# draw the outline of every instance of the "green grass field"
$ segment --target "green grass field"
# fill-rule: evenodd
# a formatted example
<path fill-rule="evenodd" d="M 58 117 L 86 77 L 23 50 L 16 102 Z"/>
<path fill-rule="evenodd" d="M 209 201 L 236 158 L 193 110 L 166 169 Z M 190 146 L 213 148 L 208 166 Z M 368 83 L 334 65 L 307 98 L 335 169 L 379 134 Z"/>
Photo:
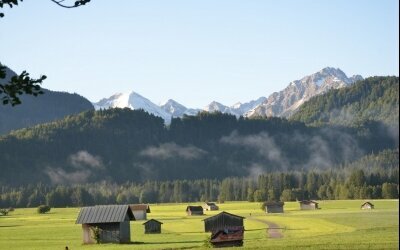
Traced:
<path fill-rule="evenodd" d="M 244 248 L 249 249 L 398 249 L 399 239 L 399 200 L 380 200 L 372 201 L 375 205 L 375 209 L 370 211 L 360 210 L 361 201 L 320 201 L 321 210 L 311 211 L 300 211 L 298 203 L 294 202 L 285 202 L 285 214 L 266 214 L 259 209 L 260 203 L 238 202 L 227 202 L 219 205 L 220 211 L 206 212 L 206 216 L 186 216 L 185 211 L 187 204 L 151 204 L 151 212 L 147 217 L 163 221 L 162 234 L 156 235 L 144 235 L 143 221 L 131 221 L 131 236 L 132 244 L 121 244 L 82 245 L 82 235 L 81 225 L 76 225 L 75 220 L 80 208 L 52 209 L 50 213 L 42 215 L 37 214 L 35 209 L 17 209 L 6 216 L 0 216 L 0 249 L 33 249 L 42 250 L 49 249 L 54 250 L 58 249 L 63 250 L 67 244 L 70 249 L 196 249 L 201 249 L 204 241 L 209 234 L 204 232 L 204 224 L 202 220 L 208 216 L 216 214 L 221 211 L 226 211 L 246 217 L 245 222 L 245 233 Z M 266 230 L 268 226 L 263 221 L 272 222 L 279 225 L 283 238 L 275 239 L 269 238 Z"/>

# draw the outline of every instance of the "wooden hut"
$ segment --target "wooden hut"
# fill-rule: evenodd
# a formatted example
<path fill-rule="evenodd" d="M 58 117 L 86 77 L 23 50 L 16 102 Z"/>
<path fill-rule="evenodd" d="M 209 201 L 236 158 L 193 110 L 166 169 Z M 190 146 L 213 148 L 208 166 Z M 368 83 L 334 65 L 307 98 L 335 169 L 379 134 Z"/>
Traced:
<path fill-rule="evenodd" d="M 219 210 L 219 207 L 213 202 L 205 202 L 203 205 L 203 209 L 207 211 L 212 211 Z"/>
<path fill-rule="evenodd" d="M 186 211 L 188 216 L 189 215 L 204 215 L 203 211 L 203 207 L 201 206 L 187 206 Z"/>
<path fill-rule="evenodd" d="M 223 230 L 229 228 L 239 227 L 243 227 L 243 221 L 244 217 L 236 215 L 223 211 L 223 212 L 205 219 L 204 220 L 205 232 L 214 232 L 219 230 Z"/>
<path fill-rule="evenodd" d="M 147 218 L 147 213 L 151 213 L 150 208 L 148 204 L 131 204 L 130 207 L 134 215 L 136 220 L 146 220 Z"/>
<path fill-rule="evenodd" d="M 111 242 L 116 243 L 126 243 L 130 242 L 130 221 L 136 219 L 128 205 L 101 205 L 103 206 L 82 207 L 76 220 L 76 224 L 82 224 L 83 236 L 83 243 L 87 244 L 96 243 L 96 240 L 94 234 L 94 230 L 99 229 L 99 242 L 103 243 L 107 243 Z"/>
<path fill-rule="evenodd" d="M 212 232 L 211 238 L 210 239 L 210 243 L 215 247 L 231 247 L 242 246 L 243 244 L 244 228 L 242 227 L 230 227 L 232 228 L 227 228 L 223 230 L 219 230 Z"/>
<path fill-rule="evenodd" d="M 303 210 L 314 210 L 319 209 L 318 204 L 319 203 L 314 201 L 308 200 L 304 200 L 299 202 L 300 206 L 300 209 Z"/>
<path fill-rule="evenodd" d="M 369 202 L 366 202 L 361 205 L 361 209 L 374 209 L 374 205 L 373 204 Z"/>
<path fill-rule="evenodd" d="M 267 214 L 268 213 L 282 213 L 284 212 L 283 208 L 284 204 L 284 202 L 278 201 L 268 201 L 264 203 L 265 209 Z"/>
<path fill-rule="evenodd" d="M 145 234 L 160 234 L 161 232 L 161 224 L 163 224 L 163 223 L 154 219 L 151 219 L 146 222 L 142 224 L 145 226 Z"/>

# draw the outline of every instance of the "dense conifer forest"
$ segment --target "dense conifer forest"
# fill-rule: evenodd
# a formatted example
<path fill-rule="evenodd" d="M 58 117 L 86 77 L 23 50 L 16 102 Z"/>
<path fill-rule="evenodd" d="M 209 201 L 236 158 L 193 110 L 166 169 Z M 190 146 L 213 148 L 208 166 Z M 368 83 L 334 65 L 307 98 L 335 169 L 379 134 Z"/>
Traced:
<path fill-rule="evenodd" d="M 373 77 L 357 83 L 350 88 L 330 91 L 325 95 L 311 99 L 299 112 L 289 120 L 275 117 L 248 119 L 227 114 L 202 112 L 197 115 L 174 118 L 168 127 L 162 119 L 140 110 L 114 109 L 96 111 L 90 110 L 57 121 L 15 131 L 0 138 L 0 166 L 1 206 L 33 206 L 44 203 L 54 206 L 76 206 L 94 204 L 146 202 L 179 202 L 213 200 L 242 200 L 259 201 L 271 199 L 291 200 L 304 199 L 398 198 L 399 141 L 398 112 L 398 77 Z M 349 121 L 342 116 L 343 112 L 360 114 L 354 119 Z"/>

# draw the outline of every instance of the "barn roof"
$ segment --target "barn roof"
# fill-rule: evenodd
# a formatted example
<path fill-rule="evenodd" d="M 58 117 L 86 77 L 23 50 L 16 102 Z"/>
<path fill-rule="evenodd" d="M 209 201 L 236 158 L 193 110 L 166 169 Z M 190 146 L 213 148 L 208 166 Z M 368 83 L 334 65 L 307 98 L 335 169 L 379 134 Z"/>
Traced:
<path fill-rule="evenodd" d="M 163 224 L 163 223 L 159 221 L 154 219 L 151 219 L 142 224 L 143 225 L 153 222 L 155 222 L 159 224 Z"/>
<path fill-rule="evenodd" d="M 132 211 L 146 211 L 146 213 L 150 213 L 150 206 L 147 204 L 131 204 L 133 205 L 129 205 Z"/>
<path fill-rule="evenodd" d="M 209 217 L 205 219 L 203 219 L 203 221 L 207 221 L 211 219 L 211 220 L 213 219 L 224 215 L 231 216 L 243 219 L 246 218 L 241 216 L 235 215 L 224 211 L 216 215 Z"/>
<path fill-rule="evenodd" d="M 278 201 L 268 201 L 264 203 L 266 207 L 267 206 L 284 206 L 284 202 Z"/>
<path fill-rule="evenodd" d="M 360 206 L 368 205 L 366 204 L 373 206 L 374 206 L 372 203 L 367 201 L 367 202 L 364 203 Z"/>
<path fill-rule="evenodd" d="M 188 210 L 193 211 L 203 211 L 203 207 L 201 206 L 187 206 L 186 211 L 190 211 Z"/>
<path fill-rule="evenodd" d="M 81 224 L 102 223 L 106 223 L 123 222 L 127 214 L 131 220 L 135 220 L 133 213 L 128 205 L 98 205 L 100 206 L 82 207 L 80 211 L 77 219 L 75 224 Z"/>
<path fill-rule="evenodd" d="M 305 204 L 312 204 L 310 203 L 314 204 L 318 204 L 318 202 L 310 200 L 303 200 L 298 203 Z"/>

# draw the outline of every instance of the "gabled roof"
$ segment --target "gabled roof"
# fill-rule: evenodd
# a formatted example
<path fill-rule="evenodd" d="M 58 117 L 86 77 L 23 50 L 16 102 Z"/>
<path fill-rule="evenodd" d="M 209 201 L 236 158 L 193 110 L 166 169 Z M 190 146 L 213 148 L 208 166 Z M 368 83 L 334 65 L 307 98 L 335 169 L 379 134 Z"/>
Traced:
<path fill-rule="evenodd" d="M 303 201 L 299 201 L 299 203 L 304 204 L 309 204 L 313 203 L 314 204 L 318 204 L 318 202 L 310 200 L 301 200 Z"/>
<path fill-rule="evenodd" d="M 193 211 L 203 211 L 203 207 L 201 206 L 187 206 L 186 211 L 190 211 L 188 210 Z"/>
<path fill-rule="evenodd" d="M 202 220 L 205 221 L 216 218 L 217 217 L 225 215 L 230 216 L 236 217 L 239 218 L 243 219 L 246 218 L 241 216 L 235 215 L 224 211 L 216 215 L 209 217 L 205 219 Z"/>
<path fill-rule="evenodd" d="M 366 202 L 361 205 L 362 206 L 369 204 L 367 205 L 375 206 L 370 202 Z"/>
<path fill-rule="evenodd" d="M 278 201 L 268 201 L 264 203 L 266 207 L 267 206 L 284 206 L 284 202 Z"/>
<path fill-rule="evenodd" d="M 144 225 L 151 222 L 155 222 L 159 224 L 163 224 L 163 223 L 159 221 L 154 219 L 151 219 L 142 224 L 143 225 Z"/>
<path fill-rule="evenodd" d="M 101 206 L 82 207 L 76 220 L 76 224 L 80 224 L 103 223 L 108 223 L 123 222 L 128 214 L 130 220 L 135 220 L 133 213 L 128 205 L 99 205 Z"/>
<path fill-rule="evenodd" d="M 146 211 L 146 213 L 150 213 L 150 208 L 148 204 L 131 204 L 133 205 L 129 205 L 132 211 Z"/>

